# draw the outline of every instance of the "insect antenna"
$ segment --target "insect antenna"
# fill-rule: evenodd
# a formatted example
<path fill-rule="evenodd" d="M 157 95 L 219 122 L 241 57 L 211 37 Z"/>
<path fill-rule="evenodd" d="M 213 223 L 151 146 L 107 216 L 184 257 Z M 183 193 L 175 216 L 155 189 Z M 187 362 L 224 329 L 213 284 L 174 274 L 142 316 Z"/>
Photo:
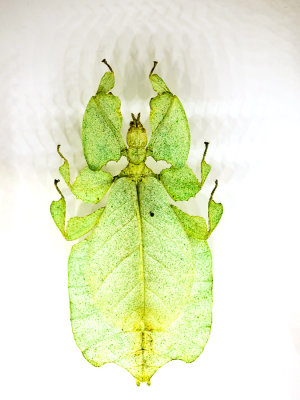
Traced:
<path fill-rule="evenodd" d="M 111 72 L 113 72 L 112 68 L 111 67 L 106 60 L 107 59 L 104 59 L 100 61 L 102 62 L 108 67 Z"/>
<path fill-rule="evenodd" d="M 155 70 L 157 63 L 158 65 L 158 61 L 155 61 L 153 62 L 154 64 L 149 74 L 150 77 L 153 73 L 154 71 L 154 68 Z"/>

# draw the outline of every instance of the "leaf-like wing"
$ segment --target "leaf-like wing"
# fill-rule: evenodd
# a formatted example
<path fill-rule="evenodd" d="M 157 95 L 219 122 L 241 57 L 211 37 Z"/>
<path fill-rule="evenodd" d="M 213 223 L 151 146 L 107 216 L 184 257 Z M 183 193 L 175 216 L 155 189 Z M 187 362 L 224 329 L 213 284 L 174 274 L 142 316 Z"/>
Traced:
<path fill-rule="evenodd" d="M 190 238 L 190 243 L 192 247 L 195 261 L 195 272 L 193 286 L 187 303 L 179 318 L 163 332 L 156 331 L 152 333 L 153 353 L 159 353 L 162 365 L 169 361 L 177 359 L 187 362 L 192 362 L 201 354 L 209 338 L 212 320 L 212 261 L 210 251 L 206 241 Z M 165 355 L 165 362 L 163 362 L 163 355 Z"/>
<path fill-rule="evenodd" d="M 152 133 L 148 148 L 153 153 L 152 155 L 155 160 L 164 160 L 177 168 L 183 167 L 187 159 L 190 147 L 190 132 L 185 112 L 181 103 L 177 97 L 171 93 L 165 83 L 157 74 L 150 75 L 150 79 L 154 90 L 158 92 L 157 96 L 151 99 L 150 104 L 150 121 Z"/>
<path fill-rule="evenodd" d="M 120 133 L 122 121 L 122 116 L 120 110 L 120 102 L 119 98 L 107 92 L 113 88 L 114 84 L 114 72 L 106 72 L 102 78 L 96 95 L 91 98 L 84 113 L 82 127 L 82 140 L 84 153 L 88 166 L 93 170 L 98 170 L 108 162 L 112 160 L 117 161 L 120 159 L 122 150 L 126 148 L 125 144 Z"/>
<path fill-rule="evenodd" d="M 160 179 L 170 196 L 173 200 L 178 201 L 188 200 L 190 197 L 194 197 L 199 191 L 201 189 L 201 185 L 197 178 L 191 169 L 186 165 L 181 168 L 176 168 L 172 167 L 167 169 L 162 170 L 160 174 Z"/>
<path fill-rule="evenodd" d="M 157 369 L 173 358 L 189 361 L 199 353 L 199 346 L 197 341 L 198 327 L 195 334 L 191 325 L 196 323 L 198 314 L 206 312 L 197 306 L 195 298 L 199 298 L 199 284 L 194 279 L 200 274 L 194 270 L 196 257 L 193 245 L 169 204 L 167 194 L 161 183 L 154 178 L 150 177 L 137 185 L 128 178 L 120 178 L 112 187 L 107 205 L 98 225 L 90 236 L 80 243 L 73 246 L 69 261 L 69 288 L 72 326 L 75 339 L 84 356 L 94 365 L 99 366 L 107 362 L 114 362 L 124 367 L 140 381 L 148 381 Z M 188 313 L 196 313 L 196 320 L 188 321 Z"/>

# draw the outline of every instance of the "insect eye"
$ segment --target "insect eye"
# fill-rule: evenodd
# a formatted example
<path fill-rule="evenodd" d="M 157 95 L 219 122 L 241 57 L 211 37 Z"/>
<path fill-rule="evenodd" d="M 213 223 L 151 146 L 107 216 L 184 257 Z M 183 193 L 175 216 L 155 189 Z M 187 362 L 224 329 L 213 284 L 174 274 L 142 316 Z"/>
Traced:
<path fill-rule="evenodd" d="M 154 215 L 154 214 L 151 210 L 150 213 L 149 213 L 152 218 Z"/>

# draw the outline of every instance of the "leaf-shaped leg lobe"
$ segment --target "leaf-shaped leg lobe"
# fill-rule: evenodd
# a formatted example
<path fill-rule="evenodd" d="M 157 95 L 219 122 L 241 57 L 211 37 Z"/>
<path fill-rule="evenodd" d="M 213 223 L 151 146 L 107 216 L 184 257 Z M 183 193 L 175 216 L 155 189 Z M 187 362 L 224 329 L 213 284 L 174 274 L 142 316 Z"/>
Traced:
<path fill-rule="evenodd" d="M 198 274 L 195 270 L 197 259 L 194 247 L 168 202 L 168 198 L 164 188 L 155 178 L 149 177 L 137 185 L 128 178 L 121 178 L 114 183 L 104 212 L 98 225 L 90 236 L 72 248 L 69 261 L 69 288 L 73 332 L 76 342 L 86 358 L 94 365 L 99 366 L 107 362 L 114 362 L 125 368 L 139 381 L 148 381 L 158 368 L 174 358 L 182 359 L 188 362 L 200 352 L 192 325 L 197 322 L 189 322 L 185 316 L 199 311 L 194 298 L 199 291 L 194 289 Z"/>
<path fill-rule="evenodd" d="M 85 202 L 90 203 L 98 203 L 103 197 L 106 193 L 110 187 L 113 180 L 112 174 L 101 170 L 97 171 L 92 170 L 87 167 L 83 168 L 79 173 L 73 184 L 71 184 L 70 179 L 70 172 L 69 163 L 63 155 L 60 150 L 60 145 L 58 145 L 57 148 L 58 153 L 64 161 L 59 170 L 64 180 L 73 194 L 79 199 Z"/>
<path fill-rule="evenodd" d="M 98 222 L 101 215 L 103 211 L 103 208 L 99 209 L 92 213 L 83 217 L 73 217 L 68 220 L 67 225 L 65 224 L 66 214 L 66 204 L 65 199 L 57 185 L 60 180 L 55 180 L 55 185 L 61 197 L 58 201 L 52 201 L 50 207 L 50 211 L 52 218 L 66 240 L 74 240 L 79 238 L 89 232 Z"/>

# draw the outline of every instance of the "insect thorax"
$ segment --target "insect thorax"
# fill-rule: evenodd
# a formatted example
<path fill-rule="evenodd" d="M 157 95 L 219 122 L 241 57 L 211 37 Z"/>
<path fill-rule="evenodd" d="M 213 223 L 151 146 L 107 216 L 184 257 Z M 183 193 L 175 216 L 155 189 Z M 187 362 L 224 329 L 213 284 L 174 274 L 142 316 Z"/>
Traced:
<path fill-rule="evenodd" d="M 129 162 L 137 165 L 145 161 L 146 155 L 147 136 L 146 131 L 139 119 L 140 115 L 139 113 L 137 118 L 132 114 L 133 119 L 130 123 L 130 127 L 127 133 L 127 142 L 128 146 L 127 157 Z"/>
<path fill-rule="evenodd" d="M 128 148 L 126 153 L 129 164 L 122 172 L 121 170 L 120 176 L 126 176 L 130 177 L 137 182 L 146 176 L 154 176 L 154 173 L 145 165 L 146 155 L 147 136 L 146 131 L 140 121 L 140 115 L 139 113 L 136 119 L 132 113 L 132 121 L 130 122 L 130 126 L 127 133 L 127 142 Z"/>

